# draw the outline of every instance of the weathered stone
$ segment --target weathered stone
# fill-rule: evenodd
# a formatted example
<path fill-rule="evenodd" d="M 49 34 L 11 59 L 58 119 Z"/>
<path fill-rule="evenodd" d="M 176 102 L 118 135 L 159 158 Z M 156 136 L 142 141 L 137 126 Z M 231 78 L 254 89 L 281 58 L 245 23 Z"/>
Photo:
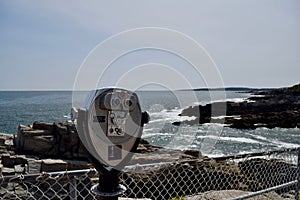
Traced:
<path fill-rule="evenodd" d="M 27 151 L 35 154 L 42 155 L 48 154 L 53 147 L 54 143 L 54 141 L 53 136 L 48 135 L 50 136 L 44 135 L 46 136 L 28 136 L 24 137 L 23 150 L 24 151 L 26 152 Z"/>
<path fill-rule="evenodd" d="M 49 136 L 51 137 L 51 132 L 50 132 L 47 130 L 34 130 L 30 128 L 26 127 L 23 130 L 21 126 L 19 126 L 19 128 L 17 136 L 15 139 L 16 151 L 20 153 L 21 153 L 24 151 L 34 151 L 37 147 L 34 146 L 36 145 L 35 143 L 36 139 L 40 136 L 42 137 Z M 44 141 L 41 145 L 45 144 L 45 142 Z M 40 144 L 39 142 L 37 145 Z"/>
<path fill-rule="evenodd" d="M 22 165 L 15 165 L 14 167 L 15 173 L 24 174 L 26 171 L 24 166 Z"/>
<path fill-rule="evenodd" d="M 48 130 L 31 130 L 29 131 L 25 130 L 27 131 L 22 131 L 21 134 L 25 137 L 32 137 L 39 136 L 52 135 L 52 132 Z"/>
<path fill-rule="evenodd" d="M 8 138 L 10 139 L 6 139 L 4 143 L 5 146 L 13 146 L 14 145 L 13 138 Z"/>
<path fill-rule="evenodd" d="M 6 154 L 8 154 L 8 150 L 7 147 L 3 146 L 0 146 L 0 153 L 1 155 Z"/>
<path fill-rule="evenodd" d="M 133 157 L 129 162 L 129 165 L 140 164 L 148 164 L 155 163 L 168 162 L 172 162 L 186 160 L 194 159 L 194 157 L 190 155 L 185 154 L 183 151 L 179 150 L 166 149 L 160 148 L 155 151 L 149 152 L 145 154 L 141 153 L 135 153 Z"/>
<path fill-rule="evenodd" d="M 42 160 L 41 165 L 40 171 L 43 172 L 47 172 L 62 171 L 66 171 L 68 167 L 68 163 L 65 161 L 58 159 L 44 159 L 46 160 Z"/>
<path fill-rule="evenodd" d="M 3 146 L 5 143 L 6 139 L 1 137 L 0 138 L 0 146 Z"/>
<path fill-rule="evenodd" d="M 63 153 L 64 155 L 65 153 L 68 158 L 71 158 L 75 152 L 76 152 L 80 142 L 80 140 L 77 134 L 73 131 L 69 132 L 65 133 L 67 134 L 61 135 L 61 136 L 59 144 L 59 152 Z"/>
<path fill-rule="evenodd" d="M 64 135 L 68 133 L 68 129 L 67 124 L 65 124 L 62 122 L 56 122 L 55 124 L 54 122 L 55 131 L 60 135 Z"/>
<path fill-rule="evenodd" d="M 12 159 L 10 155 L 2 155 L 1 158 L 2 163 L 4 167 L 13 167 L 14 165 L 14 159 Z"/>
<path fill-rule="evenodd" d="M 43 161 L 36 159 L 38 158 L 28 156 L 27 154 L 25 157 L 28 162 L 28 170 L 27 172 L 31 174 L 35 174 L 40 173 L 41 166 L 41 162 Z"/>
<path fill-rule="evenodd" d="M 200 152 L 196 150 L 186 150 L 185 149 L 184 154 L 190 155 L 196 158 L 202 157 L 202 156 L 201 152 Z"/>
<path fill-rule="evenodd" d="M 28 126 L 27 126 L 20 124 L 18 127 L 18 132 L 20 132 L 20 130 L 24 131 L 28 131 L 33 130 L 32 127 Z"/>
<path fill-rule="evenodd" d="M 3 176 L 8 175 L 14 175 L 15 173 L 15 172 L 14 168 L 3 167 L 2 170 L 2 175 L 5 175 Z"/>
<path fill-rule="evenodd" d="M 68 160 L 67 160 L 66 161 L 68 164 L 68 170 L 77 170 L 86 169 L 93 168 L 93 165 L 85 161 Z"/>
<path fill-rule="evenodd" d="M 58 171 L 75 170 L 86 169 L 93 168 L 93 167 L 90 163 L 83 161 L 66 160 L 54 159 L 44 159 L 46 160 L 42 160 L 40 172 L 51 172 Z"/>
<path fill-rule="evenodd" d="M 50 123 L 41 122 L 35 121 L 32 126 L 33 129 L 44 130 L 49 130 L 47 131 L 52 132 L 54 129 L 54 125 Z"/>
<path fill-rule="evenodd" d="M 13 145 L 13 141 L 14 137 L 13 135 L 3 134 L 1 134 L 0 137 L 0 146 L 11 146 Z"/>

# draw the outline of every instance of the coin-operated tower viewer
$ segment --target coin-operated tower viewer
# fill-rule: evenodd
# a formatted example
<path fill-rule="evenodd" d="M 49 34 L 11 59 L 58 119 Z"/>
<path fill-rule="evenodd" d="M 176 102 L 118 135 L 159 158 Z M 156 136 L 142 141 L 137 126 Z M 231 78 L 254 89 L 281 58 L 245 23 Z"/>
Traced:
<path fill-rule="evenodd" d="M 81 140 L 88 152 L 89 158 L 99 173 L 99 184 L 92 187 L 92 191 L 98 199 L 117 200 L 118 196 L 125 192 L 126 188 L 122 185 L 119 184 L 119 173 L 132 157 L 134 152 L 138 146 L 143 130 L 143 125 L 149 121 L 149 116 L 147 112 L 142 112 L 138 97 L 136 93 L 124 89 L 114 88 L 105 88 L 92 91 L 86 102 L 86 107 L 78 109 L 77 131 Z"/>

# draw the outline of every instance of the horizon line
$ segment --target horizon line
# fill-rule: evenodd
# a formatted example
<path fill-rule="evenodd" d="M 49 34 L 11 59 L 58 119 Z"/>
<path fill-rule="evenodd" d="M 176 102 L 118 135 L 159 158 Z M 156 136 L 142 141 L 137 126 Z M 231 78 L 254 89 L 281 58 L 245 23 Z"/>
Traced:
<path fill-rule="evenodd" d="M 199 90 L 215 90 L 238 89 L 249 90 L 253 89 L 258 90 L 275 89 L 291 87 L 292 86 L 276 87 L 256 87 L 238 86 L 228 86 L 224 87 L 211 87 L 213 88 L 204 87 L 188 89 L 177 89 L 173 91 L 180 91 Z M 70 89 L 0 89 L 0 92 L 71 92 L 74 90 Z M 144 90 L 136 90 L 139 91 L 168 91 L 170 90 L 156 89 L 148 89 Z M 85 92 L 90 91 L 92 90 L 76 90 L 79 92 Z"/>

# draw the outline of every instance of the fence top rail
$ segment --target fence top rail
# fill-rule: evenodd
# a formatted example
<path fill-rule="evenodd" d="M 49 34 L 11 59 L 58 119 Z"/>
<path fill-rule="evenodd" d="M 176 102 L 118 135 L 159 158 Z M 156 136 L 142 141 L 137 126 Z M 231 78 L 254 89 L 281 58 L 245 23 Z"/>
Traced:
<path fill-rule="evenodd" d="M 274 154 L 288 153 L 295 152 L 299 152 L 300 154 L 300 148 L 285 148 L 287 149 L 269 151 L 265 152 L 261 152 L 242 154 L 226 156 L 204 158 L 172 162 L 164 162 L 158 163 L 144 164 L 140 165 L 140 164 L 126 166 L 124 170 L 125 172 L 128 171 L 133 171 L 130 169 L 140 168 L 141 170 L 144 166 L 146 168 L 153 166 L 153 167 L 157 167 L 175 164 L 194 164 L 200 162 L 215 160 L 216 161 L 223 161 L 231 159 L 238 159 L 254 157 L 262 156 L 266 156 Z M 35 180 L 40 177 L 69 175 L 70 176 L 83 175 L 91 172 L 97 173 L 96 169 L 92 168 L 88 169 L 76 170 L 65 171 L 49 172 L 44 172 L 36 174 L 24 174 L 18 175 L 0 176 L 0 184 L 19 181 L 28 180 L 26 181 Z"/>

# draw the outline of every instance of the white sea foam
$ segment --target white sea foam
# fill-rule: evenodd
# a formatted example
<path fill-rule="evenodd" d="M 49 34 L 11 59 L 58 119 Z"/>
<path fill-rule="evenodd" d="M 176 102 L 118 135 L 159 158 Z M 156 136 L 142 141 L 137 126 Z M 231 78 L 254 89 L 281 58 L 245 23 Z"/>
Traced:
<path fill-rule="evenodd" d="M 191 121 L 196 119 L 198 118 L 194 116 L 188 117 L 190 116 L 181 116 L 180 119 L 180 121 Z"/>
<path fill-rule="evenodd" d="M 224 99 L 212 101 L 211 103 L 221 102 L 225 102 L 225 101 L 238 103 L 243 102 L 247 100 L 247 98 L 230 98 L 226 99 L 224 101 Z"/>
<path fill-rule="evenodd" d="M 293 129 L 286 129 L 276 128 L 271 130 L 263 127 L 255 130 L 242 130 L 227 128 L 226 125 L 222 124 L 207 123 L 200 126 L 184 126 L 176 127 L 172 126 L 172 122 L 178 121 L 195 120 L 197 117 L 178 116 L 183 110 L 177 107 L 173 109 L 153 109 L 149 112 L 151 120 L 149 124 L 145 125 L 144 129 L 144 133 L 142 137 L 146 139 L 149 138 L 154 141 L 156 145 L 163 145 L 167 148 L 184 149 L 201 149 L 202 144 L 205 140 L 226 141 L 215 144 L 211 151 L 201 152 L 206 155 L 215 157 L 233 154 L 239 154 L 272 150 L 282 148 L 300 147 L 300 144 L 295 144 L 296 142 L 292 143 L 284 137 L 286 131 L 291 137 L 291 134 L 295 133 L 293 137 L 298 137 L 299 128 Z M 229 98 L 225 101 L 238 102 L 236 103 L 247 101 L 247 97 L 243 96 L 243 98 Z M 237 119 L 241 117 L 237 115 L 233 116 L 224 116 L 212 117 L 214 119 L 218 119 L 226 117 L 233 117 Z M 211 102 L 200 101 L 202 102 L 195 102 L 194 105 L 204 105 Z M 220 126 L 224 128 L 220 136 L 216 133 Z M 216 102 L 221 102 L 225 100 L 213 101 Z M 234 143 L 239 145 L 230 145 Z M 282 135 L 279 134 L 281 131 Z"/>
<path fill-rule="evenodd" d="M 213 153 L 203 153 L 201 154 L 210 158 L 219 157 L 227 156 L 223 153 L 218 152 L 220 153 L 211 152 Z"/>
<path fill-rule="evenodd" d="M 226 117 L 231 117 L 236 119 L 240 118 L 240 115 L 232 115 L 230 116 L 223 115 L 219 116 L 210 117 L 213 119 L 222 119 Z"/>
<path fill-rule="evenodd" d="M 260 135 L 250 134 L 252 133 L 245 133 L 248 135 L 259 140 L 266 141 L 270 140 L 269 139 Z"/>
<path fill-rule="evenodd" d="M 143 128 L 144 133 L 145 132 L 149 132 L 155 130 L 152 128 Z"/>
<path fill-rule="evenodd" d="M 277 146 L 281 148 L 296 148 L 300 147 L 300 145 L 298 144 L 288 142 L 284 142 L 277 139 L 270 138 L 264 137 L 260 135 L 252 134 L 248 133 L 248 135 L 250 135 L 252 137 L 265 142 L 265 144 L 273 145 Z"/>
<path fill-rule="evenodd" d="M 155 136 L 155 137 L 158 136 L 171 136 L 175 135 L 172 133 L 149 133 L 145 132 L 142 136 L 142 138 L 147 138 Z"/>
<path fill-rule="evenodd" d="M 237 103 L 246 102 L 254 102 L 253 100 L 249 100 L 248 97 L 246 98 L 234 98 L 222 99 L 210 101 L 203 101 L 197 102 L 193 102 L 193 105 L 200 105 L 204 106 L 204 105 L 213 103 L 226 102 L 226 101 L 231 102 Z"/>
<path fill-rule="evenodd" d="M 272 139 L 267 140 L 271 143 L 276 145 L 281 148 L 296 148 L 300 147 L 300 145 L 298 144 L 293 143 L 289 143 L 273 139 Z"/>
<path fill-rule="evenodd" d="M 157 119 L 152 119 L 149 121 L 149 124 L 157 123 L 161 122 L 170 121 L 174 120 L 174 118 L 159 118 Z M 149 117 L 151 118 L 151 116 Z"/>
<path fill-rule="evenodd" d="M 231 141 L 243 143 L 250 143 L 254 144 L 258 144 L 262 143 L 256 140 L 251 139 L 242 137 L 225 137 L 221 136 L 209 135 L 205 135 L 203 136 L 197 136 L 197 138 L 202 139 L 203 139 L 207 138 L 216 140 Z"/>
<path fill-rule="evenodd" d="M 227 117 L 229 116 L 222 115 L 220 116 L 214 116 L 210 118 L 215 119 L 222 119 L 226 117 Z"/>
<path fill-rule="evenodd" d="M 175 109 L 169 110 L 163 109 L 165 110 L 162 110 L 158 112 L 149 112 L 149 115 L 155 117 L 159 117 L 174 116 L 178 116 L 178 114 L 180 114 L 182 110 L 183 109 Z"/>

